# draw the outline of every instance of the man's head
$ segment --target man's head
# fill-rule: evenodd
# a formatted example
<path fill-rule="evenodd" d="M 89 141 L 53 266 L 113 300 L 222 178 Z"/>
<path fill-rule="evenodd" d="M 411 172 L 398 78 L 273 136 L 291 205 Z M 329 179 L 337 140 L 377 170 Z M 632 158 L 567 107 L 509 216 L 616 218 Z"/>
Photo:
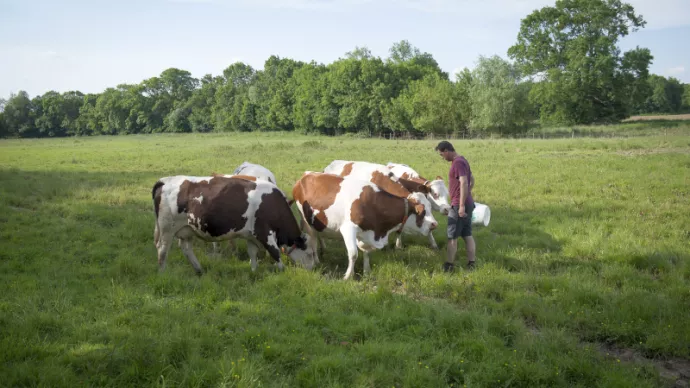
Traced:
<path fill-rule="evenodd" d="M 441 141 L 435 148 L 435 149 L 444 160 L 448 161 L 452 161 L 456 154 L 455 150 L 453 146 L 450 142 L 446 141 Z"/>

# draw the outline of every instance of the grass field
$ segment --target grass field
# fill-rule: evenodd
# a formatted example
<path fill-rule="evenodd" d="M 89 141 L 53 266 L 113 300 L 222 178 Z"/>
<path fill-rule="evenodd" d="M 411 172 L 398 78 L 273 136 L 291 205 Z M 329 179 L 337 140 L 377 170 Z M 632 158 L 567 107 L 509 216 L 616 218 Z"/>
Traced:
<path fill-rule="evenodd" d="M 688 384 L 690 366 L 690 131 L 664 136 L 600 139 L 455 141 L 457 150 L 469 159 L 476 179 L 475 199 L 492 207 L 491 225 L 475 228 L 478 266 L 473 272 L 443 273 L 445 218 L 436 213 L 441 226 L 434 232 L 442 251 L 431 251 L 425 237 L 406 237 L 403 250 L 388 249 L 372 254 L 372 275 L 352 281 L 341 281 L 347 262 L 344 243 L 331 237 L 319 268 L 309 271 L 291 266 L 279 273 L 264 259 L 252 274 L 243 241 L 233 251 L 224 243 L 222 257 L 210 255 L 210 244 L 196 243 L 195 250 L 206 273 L 198 277 L 175 244 L 165 272 L 159 275 L 153 241 L 152 186 L 159 176 L 229 172 L 246 159 L 272 169 L 286 192 L 305 170 L 320 170 L 334 159 L 407 162 L 425 176 L 446 176 L 449 165 L 433 152 L 435 141 L 390 141 L 269 134 L 233 135 L 165 135 L 0 141 L 0 386 L 231 387 L 652 387 Z M 355 270 L 362 270 L 361 254 Z"/>

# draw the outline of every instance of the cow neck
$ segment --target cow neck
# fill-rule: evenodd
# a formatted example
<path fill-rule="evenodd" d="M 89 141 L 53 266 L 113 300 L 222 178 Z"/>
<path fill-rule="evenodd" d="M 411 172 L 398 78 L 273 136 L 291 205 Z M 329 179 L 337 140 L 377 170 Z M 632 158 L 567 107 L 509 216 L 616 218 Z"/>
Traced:
<path fill-rule="evenodd" d="M 408 199 L 406 198 L 404 198 L 404 215 L 401 226 L 400 227 L 398 231 L 398 233 L 402 232 L 404 226 L 406 222 L 409 217 L 408 208 Z"/>
<path fill-rule="evenodd" d="M 423 184 L 421 185 L 428 186 L 431 182 L 431 181 L 424 178 L 420 176 L 421 177 L 413 177 L 407 178 L 407 179 L 416 183 Z"/>

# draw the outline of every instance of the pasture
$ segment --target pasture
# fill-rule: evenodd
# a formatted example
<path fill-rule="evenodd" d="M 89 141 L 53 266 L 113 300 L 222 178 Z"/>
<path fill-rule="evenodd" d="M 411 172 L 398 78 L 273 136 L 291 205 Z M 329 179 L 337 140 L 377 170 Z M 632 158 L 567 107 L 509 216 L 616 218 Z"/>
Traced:
<path fill-rule="evenodd" d="M 653 387 L 687 383 L 690 371 L 690 134 L 687 129 L 668 136 L 547 140 L 454 140 L 456 150 L 470 161 L 475 178 L 474 200 L 491 206 L 491 225 L 473 228 L 477 247 L 477 269 L 445 274 L 440 270 L 446 254 L 445 217 L 435 212 L 440 225 L 434 233 L 441 251 L 430 250 L 426 237 L 405 236 L 403 250 L 389 249 L 372 253 L 372 275 L 361 278 L 362 255 L 357 262 L 355 280 L 342 281 L 347 262 L 343 240 L 329 238 L 319 266 L 311 272 L 291 265 L 280 273 L 266 257 L 252 274 L 243 240 L 232 249 L 223 242 L 221 257 L 213 257 L 210 244 L 195 241 L 195 251 L 205 272 L 199 278 L 174 243 L 165 273 L 159 273 L 153 239 L 152 186 L 159 177 L 178 174 L 230 173 L 245 160 L 267 166 L 287 193 L 304 170 L 320 171 L 333 159 L 407 163 L 428 178 L 447 175 L 449 165 L 432 150 L 437 141 L 399 141 L 270 134 L 161 135 L 0 141 L 0 380 L 4 386 L 221 387 L 624 387 Z M 460 243 L 458 264 L 464 264 L 464 245 Z"/>

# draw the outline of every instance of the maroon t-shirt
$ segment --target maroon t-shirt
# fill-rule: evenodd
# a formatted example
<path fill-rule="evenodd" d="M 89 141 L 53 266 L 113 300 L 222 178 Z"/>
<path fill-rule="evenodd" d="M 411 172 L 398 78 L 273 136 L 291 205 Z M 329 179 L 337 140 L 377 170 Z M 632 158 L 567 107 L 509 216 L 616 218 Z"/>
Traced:
<path fill-rule="evenodd" d="M 451 197 L 451 206 L 459 206 L 460 198 L 460 187 L 459 176 L 467 176 L 468 190 L 465 203 L 466 207 L 471 205 L 473 201 L 469 185 L 472 177 L 472 173 L 468 161 L 462 156 L 458 156 L 452 161 L 449 173 L 449 190 Z"/>

